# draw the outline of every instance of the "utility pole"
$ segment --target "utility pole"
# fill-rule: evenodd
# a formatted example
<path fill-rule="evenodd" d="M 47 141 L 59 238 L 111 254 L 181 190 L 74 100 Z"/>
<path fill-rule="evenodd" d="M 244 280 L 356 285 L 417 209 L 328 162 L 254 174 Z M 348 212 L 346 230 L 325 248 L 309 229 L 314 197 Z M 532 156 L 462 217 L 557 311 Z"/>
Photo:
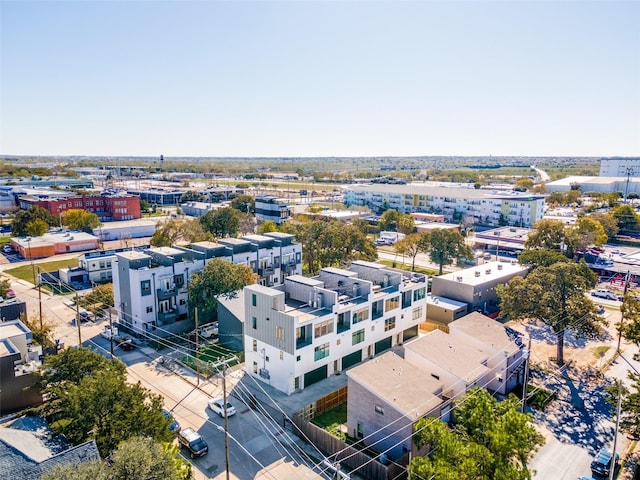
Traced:
<path fill-rule="evenodd" d="M 230 480 L 230 469 L 229 450 L 228 427 L 227 402 L 226 377 L 227 364 L 228 363 L 224 362 L 223 367 L 223 374 L 222 378 L 223 382 L 223 400 L 225 428 L 225 451 L 226 473 L 226 480 Z"/>
<path fill-rule="evenodd" d="M 522 404 L 522 413 L 526 413 L 526 407 L 527 393 L 528 383 L 529 363 L 529 359 L 531 348 L 531 338 L 530 336 L 528 342 L 528 346 L 523 352 L 523 356 L 525 360 L 525 367 L 523 383 Z"/>
<path fill-rule="evenodd" d="M 76 321 L 78 333 L 78 348 L 82 348 L 81 327 L 80 314 L 79 309 L 79 305 L 78 301 L 79 297 L 77 292 L 77 290 L 75 294 L 76 316 Z"/>
<path fill-rule="evenodd" d="M 199 343 L 198 320 L 198 309 L 196 306 L 194 310 L 195 322 L 195 352 L 197 380 L 197 386 L 199 386 L 200 380 L 200 375 L 199 354 L 198 356 L 199 350 Z M 226 414 L 226 405 L 225 407 L 225 416 Z"/>
<path fill-rule="evenodd" d="M 624 320 L 624 314 L 621 308 L 622 313 L 621 314 L 621 318 L 620 325 L 618 331 L 617 352 L 620 352 L 621 342 L 622 328 Z M 626 295 L 628 287 L 630 275 L 630 271 L 627 271 L 623 292 L 623 304 L 624 302 L 624 298 Z"/>
<path fill-rule="evenodd" d="M 622 386 L 622 381 L 618 378 L 618 398 L 617 407 L 616 424 L 614 436 L 612 456 L 609 474 L 609 480 L 613 480 L 615 472 L 616 460 L 617 437 L 618 435 L 621 412 Z"/>
<path fill-rule="evenodd" d="M 114 335 L 112 319 L 112 315 L 111 306 L 109 306 L 108 309 L 109 319 L 110 343 L 110 347 L 111 359 L 113 359 L 114 355 Z"/>
<path fill-rule="evenodd" d="M 43 327 L 43 323 L 42 302 L 41 290 L 40 273 L 40 267 L 38 266 L 38 288 L 39 308 L 39 314 L 40 328 L 42 331 Z"/>
<path fill-rule="evenodd" d="M 634 175 L 634 171 L 633 167 L 626 167 L 625 174 L 626 178 L 626 182 L 624 196 L 624 204 L 627 204 L 627 200 L 628 190 L 629 186 L 630 176 Z"/>

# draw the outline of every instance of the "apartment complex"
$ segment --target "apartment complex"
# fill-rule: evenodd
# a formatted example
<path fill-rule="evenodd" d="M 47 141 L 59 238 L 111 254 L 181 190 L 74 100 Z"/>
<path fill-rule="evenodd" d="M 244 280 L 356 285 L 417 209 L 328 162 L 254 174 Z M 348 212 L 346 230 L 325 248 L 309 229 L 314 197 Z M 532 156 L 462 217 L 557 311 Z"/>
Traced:
<path fill-rule="evenodd" d="M 417 335 L 419 323 L 425 319 L 427 280 L 424 275 L 395 271 L 377 263 L 356 261 L 347 269 L 329 267 L 321 270 L 318 276 L 311 278 L 294 275 L 285 278 L 284 285 L 269 288 L 261 285 L 252 285 L 244 288 L 245 360 L 247 372 L 277 389 L 290 394 L 384 351 Z"/>
<path fill-rule="evenodd" d="M 96 214 L 101 222 L 137 219 L 141 217 L 140 202 L 140 198 L 136 196 L 122 193 L 115 193 L 113 194 L 91 195 L 82 195 L 70 196 L 62 198 L 46 198 L 27 196 L 19 198 L 19 204 L 21 209 L 27 209 L 31 206 L 35 205 L 43 208 L 56 217 L 68 210 L 75 209 L 81 209 Z"/>
<path fill-rule="evenodd" d="M 443 215 L 446 222 L 458 221 L 462 218 L 469 218 L 475 223 L 494 225 L 505 224 L 523 226 L 530 226 L 543 217 L 544 209 L 544 196 L 507 191 L 496 192 L 459 186 L 429 182 L 399 185 L 377 184 L 366 184 L 350 185 L 344 188 L 344 201 L 347 206 L 355 205 L 368 207 L 379 212 L 389 209 L 394 209 L 404 213 L 431 213 Z"/>
<path fill-rule="evenodd" d="M 255 199 L 255 211 L 256 219 L 260 222 L 271 221 L 279 225 L 285 223 L 291 216 L 291 209 L 285 200 L 269 195 L 258 195 Z"/>
<path fill-rule="evenodd" d="M 115 305 L 119 309 L 120 323 L 138 332 L 153 330 L 157 326 L 165 326 L 188 318 L 188 287 L 190 276 L 201 271 L 209 260 L 219 258 L 233 263 L 250 266 L 257 275 L 259 284 L 268 286 L 281 284 L 288 275 L 301 274 L 301 245 L 293 241 L 293 235 L 275 232 L 264 235 L 252 235 L 238 239 L 234 238 L 222 239 L 217 242 L 198 242 L 185 247 L 160 247 L 145 249 L 141 251 L 128 251 L 116 253 L 112 271 L 114 288 Z"/>

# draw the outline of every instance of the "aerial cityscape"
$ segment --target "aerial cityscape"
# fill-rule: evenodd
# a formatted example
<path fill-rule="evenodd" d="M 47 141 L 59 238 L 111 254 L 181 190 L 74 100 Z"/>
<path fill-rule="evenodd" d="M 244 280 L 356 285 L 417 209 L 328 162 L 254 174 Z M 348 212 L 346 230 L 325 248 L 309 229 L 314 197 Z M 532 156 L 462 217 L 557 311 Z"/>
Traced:
<path fill-rule="evenodd" d="M 640 35 L 640 2 L 321 2 L 65 2 L 4 1 L 0 3 L 0 72 L 0 480 L 209 480 L 339 479 L 344 480 L 640 480 Z"/>

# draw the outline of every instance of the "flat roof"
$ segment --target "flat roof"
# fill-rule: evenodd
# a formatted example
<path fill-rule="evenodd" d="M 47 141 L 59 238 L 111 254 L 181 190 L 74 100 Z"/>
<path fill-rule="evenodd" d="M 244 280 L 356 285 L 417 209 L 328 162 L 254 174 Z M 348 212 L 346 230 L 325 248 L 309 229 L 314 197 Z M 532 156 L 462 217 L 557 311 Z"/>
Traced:
<path fill-rule="evenodd" d="M 15 237 L 10 240 L 24 248 L 43 246 L 47 246 L 53 244 L 80 241 L 93 240 L 98 241 L 98 237 L 88 233 L 79 231 L 62 231 L 58 232 L 49 232 L 37 237 Z"/>
<path fill-rule="evenodd" d="M 438 365 L 445 370 L 469 383 L 476 380 L 490 371 L 483 363 L 488 359 L 488 355 L 471 345 L 458 338 L 454 338 L 440 330 L 435 330 L 419 338 L 405 343 L 405 350 L 410 350 Z"/>
<path fill-rule="evenodd" d="M 133 250 L 133 251 L 116 252 L 116 256 L 117 256 L 129 259 L 129 260 L 144 259 L 149 259 L 151 258 L 148 254 Z"/>
<path fill-rule="evenodd" d="M 288 281 L 294 282 L 314 287 L 324 287 L 324 282 L 313 278 L 305 277 L 301 275 L 291 275 L 285 278 L 285 282 Z"/>
<path fill-rule="evenodd" d="M 467 307 L 467 303 L 458 301 L 444 297 L 440 296 L 435 296 L 428 292 L 426 299 L 428 305 L 434 305 L 443 308 L 448 308 L 454 310 L 456 310 L 463 307 Z"/>
<path fill-rule="evenodd" d="M 501 350 L 512 354 L 517 352 L 520 348 L 511 339 L 508 335 L 504 326 L 499 322 L 489 317 L 478 312 L 473 312 L 454 321 L 449 324 L 450 331 L 457 330 L 462 332 L 497 350 Z"/>
<path fill-rule="evenodd" d="M 348 377 L 361 384 L 408 417 L 415 420 L 427 414 L 443 402 L 434 392 L 442 391 L 443 383 L 437 380 L 423 370 L 413 365 L 393 352 L 389 351 L 350 369 L 347 372 Z"/>
<path fill-rule="evenodd" d="M 175 249 L 177 248 L 162 246 L 164 247 L 153 247 L 149 249 L 149 251 L 163 255 L 168 256 L 179 255 L 184 253 L 184 251 L 183 250 Z"/>
<path fill-rule="evenodd" d="M 30 333 L 30 330 L 19 320 L 13 320 L 6 322 L 0 322 L 0 339 L 9 338 Z"/>
<path fill-rule="evenodd" d="M 457 282 L 468 285 L 480 285 L 488 281 L 510 276 L 514 274 L 526 271 L 527 267 L 515 262 L 506 262 L 492 261 L 476 266 L 450 273 L 437 277 L 433 277 L 433 281 L 440 279 Z"/>

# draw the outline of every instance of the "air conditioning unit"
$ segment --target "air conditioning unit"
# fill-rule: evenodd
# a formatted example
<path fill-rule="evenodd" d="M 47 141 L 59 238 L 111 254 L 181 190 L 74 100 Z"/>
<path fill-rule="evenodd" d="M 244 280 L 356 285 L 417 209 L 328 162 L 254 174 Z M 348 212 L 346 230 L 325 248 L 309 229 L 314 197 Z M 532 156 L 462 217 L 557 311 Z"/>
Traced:
<path fill-rule="evenodd" d="M 502 270 L 503 269 L 503 265 L 502 264 L 498 264 L 497 268 L 498 270 Z"/>
<path fill-rule="evenodd" d="M 481 274 L 480 271 L 475 271 L 475 277 L 480 277 Z"/>
<path fill-rule="evenodd" d="M 463 277 L 461 276 L 457 276 L 456 279 L 458 282 L 462 282 L 463 281 Z"/>
<path fill-rule="evenodd" d="M 486 269 L 485 273 L 488 275 L 491 274 L 491 269 Z"/>

